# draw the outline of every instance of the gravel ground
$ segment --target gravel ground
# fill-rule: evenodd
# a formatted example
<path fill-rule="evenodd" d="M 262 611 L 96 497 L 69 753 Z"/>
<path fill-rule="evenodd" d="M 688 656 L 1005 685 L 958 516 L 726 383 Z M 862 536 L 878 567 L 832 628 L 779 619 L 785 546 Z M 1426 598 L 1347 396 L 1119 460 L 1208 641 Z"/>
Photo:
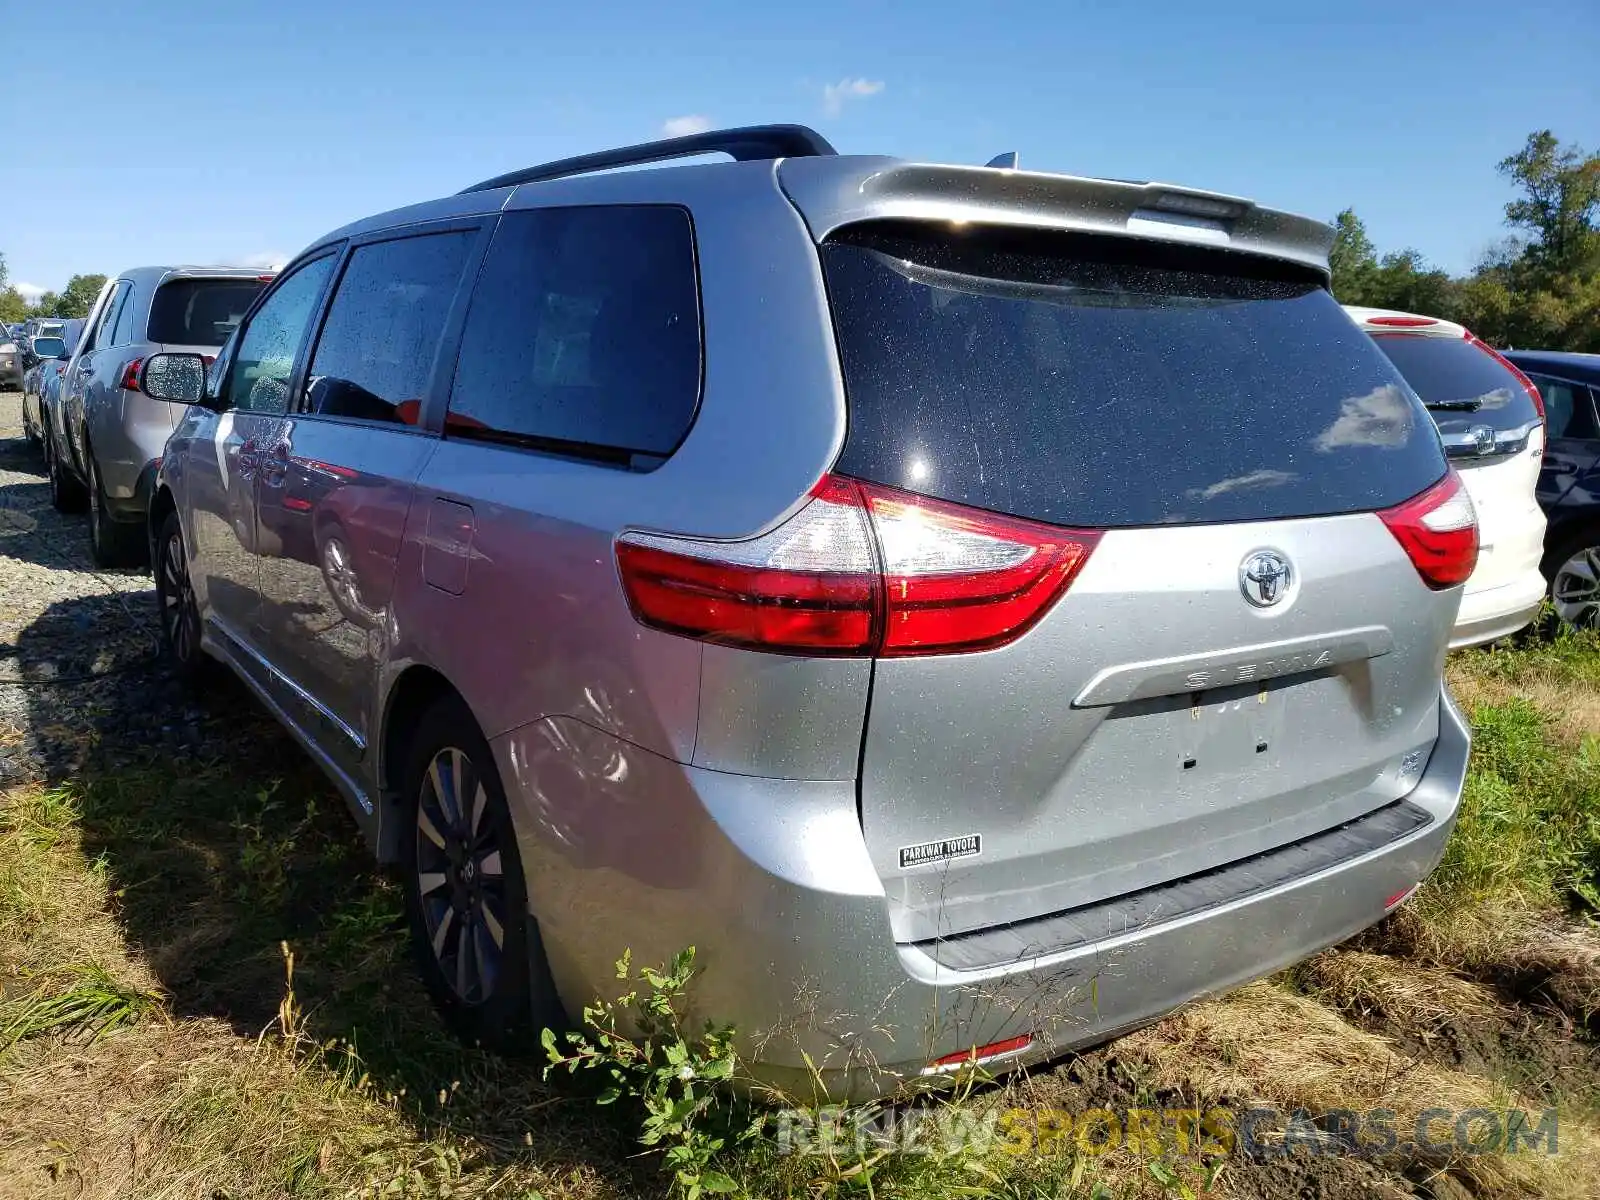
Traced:
<path fill-rule="evenodd" d="M 94 754 L 103 761 L 161 751 L 204 756 L 223 748 L 231 720 L 260 721 L 260 712 L 239 689 L 223 686 L 202 705 L 160 662 L 153 587 L 147 572 L 98 570 L 90 558 L 85 516 L 60 514 L 51 507 L 41 454 L 22 437 L 20 393 L 0 393 L 0 783 L 31 777 L 61 778 Z"/>

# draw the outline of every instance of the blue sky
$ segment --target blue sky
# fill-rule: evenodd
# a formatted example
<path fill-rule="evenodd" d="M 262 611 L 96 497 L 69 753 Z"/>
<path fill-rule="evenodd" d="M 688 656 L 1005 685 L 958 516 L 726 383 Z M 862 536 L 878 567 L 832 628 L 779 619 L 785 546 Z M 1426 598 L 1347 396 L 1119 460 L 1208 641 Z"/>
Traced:
<path fill-rule="evenodd" d="M 924 0 L 914 4 L 633 3 L 414 3 L 409 0 L 236 0 L 214 4 L 92 1 L 8 18 L 0 102 L 12 119 L 0 186 L 0 242 L 14 282 L 58 289 L 73 272 L 113 272 L 146 262 L 258 262 L 289 257 L 318 234 L 359 216 L 435 196 L 514 167 L 660 135 L 666 123 L 798 121 L 820 128 L 841 150 L 979 163 L 1015 148 L 1025 167 L 1196 184 L 1327 218 L 1353 204 L 1382 250 L 1412 245 L 1441 266 L 1464 271 L 1496 237 L 1508 191 L 1493 165 L 1538 127 L 1591 146 L 1600 140 L 1600 8 L 1551 0 L 1446 5 L 1225 3 Z M 29 28 L 39 36 L 31 54 L 13 44 Z"/>

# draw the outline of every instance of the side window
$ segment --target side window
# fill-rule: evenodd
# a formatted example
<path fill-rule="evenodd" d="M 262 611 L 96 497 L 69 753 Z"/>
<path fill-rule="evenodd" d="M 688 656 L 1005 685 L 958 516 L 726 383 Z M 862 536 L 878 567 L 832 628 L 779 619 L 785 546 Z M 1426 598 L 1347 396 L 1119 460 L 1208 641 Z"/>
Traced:
<path fill-rule="evenodd" d="M 523 211 L 504 215 L 494 235 L 466 319 L 446 428 L 447 435 L 476 436 L 558 450 L 600 450 L 605 457 L 630 454 L 671 455 L 692 424 L 700 393 L 701 335 L 692 226 L 685 210 L 664 206 L 617 206 Z"/>
<path fill-rule="evenodd" d="M 247 412 L 283 413 L 287 407 L 289 381 L 298 352 L 305 339 L 319 299 L 334 264 L 335 255 L 327 255 L 307 263 L 284 278 L 251 317 L 240 338 L 229 375 L 221 390 L 229 406 Z"/>
<path fill-rule="evenodd" d="M 1545 404 L 1547 423 L 1547 440 L 1559 438 L 1594 438 L 1600 435 L 1595 426 L 1595 414 L 1592 407 L 1588 388 L 1539 375 L 1530 375 Z"/>
<path fill-rule="evenodd" d="M 87 346 L 86 351 L 100 349 L 112 344 L 112 332 L 126 297 L 129 285 L 119 281 L 115 286 L 113 293 L 109 296 Z"/>
<path fill-rule="evenodd" d="M 413 236 L 354 248 L 332 298 L 312 360 L 299 410 L 330 416 L 416 424 L 446 320 L 477 230 Z"/>
<path fill-rule="evenodd" d="M 138 301 L 137 288 L 131 283 L 120 285 L 119 289 L 123 292 L 118 313 L 114 325 L 109 344 L 115 346 L 127 345 L 134 340 L 135 310 L 141 307 Z"/>

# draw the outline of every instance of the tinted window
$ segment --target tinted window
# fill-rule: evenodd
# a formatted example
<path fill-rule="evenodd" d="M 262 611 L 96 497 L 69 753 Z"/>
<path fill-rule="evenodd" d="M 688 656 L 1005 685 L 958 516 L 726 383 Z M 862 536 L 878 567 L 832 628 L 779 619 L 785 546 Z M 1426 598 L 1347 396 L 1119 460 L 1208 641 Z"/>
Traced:
<path fill-rule="evenodd" d="M 146 335 L 148 341 L 170 345 L 220 347 L 241 320 L 266 282 L 259 280 L 218 279 L 181 279 L 164 282 L 154 295 Z"/>
<path fill-rule="evenodd" d="M 120 307 L 113 326 L 107 326 L 113 329 L 109 344 L 115 346 L 126 345 L 134 340 L 133 328 L 135 323 L 135 313 L 140 304 L 134 285 L 130 283 L 122 285 L 125 293 L 120 302 Z"/>
<path fill-rule="evenodd" d="M 313 358 L 301 409 L 328 415 L 416 423 L 450 306 L 477 231 L 425 235 L 369 245 L 354 249 L 334 295 Z"/>
<path fill-rule="evenodd" d="M 279 413 L 286 411 L 288 382 L 334 260 L 331 255 L 309 262 L 286 277 L 256 311 L 240 338 L 223 392 L 230 406 L 245 411 Z"/>
<path fill-rule="evenodd" d="M 677 208 L 640 206 L 537 210 L 506 214 L 496 231 L 469 309 L 452 396 L 447 431 L 503 438 L 552 449 L 669 455 L 692 424 L 700 383 L 700 332 L 692 231 L 687 214 Z"/>
<path fill-rule="evenodd" d="M 1316 280 L 1263 260 L 1136 241 L 988 229 L 953 236 L 905 223 L 858 227 L 821 248 L 850 410 L 841 471 L 954 501 L 1061 524 L 1100 527 L 1251 520 L 1338 513 L 1386 506 L 1417 494 L 1446 471 L 1438 438 L 1395 372 Z"/>
<path fill-rule="evenodd" d="M 1515 373 L 1482 347 L 1462 338 L 1380 334 L 1373 339 L 1425 402 L 1443 434 L 1464 433 L 1474 426 L 1487 425 L 1499 430 L 1516 429 L 1538 418 L 1532 399 Z"/>
<path fill-rule="evenodd" d="M 94 336 L 88 349 L 97 349 L 113 344 L 112 332 L 131 287 L 125 283 L 118 283 L 109 297 L 96 326 Z"/>
<path fill-rule="evenodd" d="M 1588 439 L 1600 437 L 1600 431 L 1596 427 L 1596 415 L 1592 406 L 1590 390 L 1582 385 L 1530 374 L 1530 378 L 1540 393 L 1545 405 L 1548 439 L 1571 438 Z"/>

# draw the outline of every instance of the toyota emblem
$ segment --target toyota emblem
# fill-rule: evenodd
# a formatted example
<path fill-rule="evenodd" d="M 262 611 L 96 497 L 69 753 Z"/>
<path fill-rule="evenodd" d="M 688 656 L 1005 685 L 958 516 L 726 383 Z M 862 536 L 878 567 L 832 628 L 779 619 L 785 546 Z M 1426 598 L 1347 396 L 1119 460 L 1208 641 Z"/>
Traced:
<path fill-rule="evenodd" d="M 1245 557 L 1240 567 L 1239 580 L 1242 594 L 1251 605 L 1262 608 L 1271 607 L 1281 602 L 1288 592 L 1293 577 L 1291 565 L 1285 556 L 1274 550 L 1258 550 Z"/>

